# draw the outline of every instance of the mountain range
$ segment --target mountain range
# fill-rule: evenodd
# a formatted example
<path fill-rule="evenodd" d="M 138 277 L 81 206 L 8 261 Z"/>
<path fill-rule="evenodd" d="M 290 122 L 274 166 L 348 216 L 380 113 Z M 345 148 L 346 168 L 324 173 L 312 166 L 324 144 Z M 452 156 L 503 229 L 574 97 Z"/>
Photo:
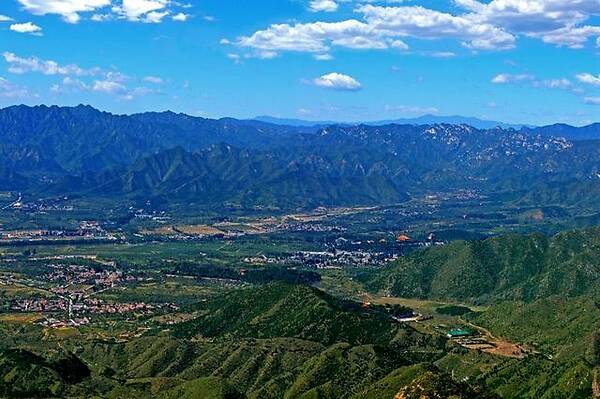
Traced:
<path fill-rule="evenodd" d="M 280 118 L 268 116 L 259 116 L 253 119 L 253 120 L 282 125 L 305 127 L 319 127 L 335 125 L 343 125 L 348 126 L 362 124 L 372 126 L 380 126 L 392 124 L 411 125 L 453 124 L 465 124 L 480 129 L 489 129 L 497 127 L 520 129 L 524 127 L 534 128 L 533 126 L 522 124 L 512 124 L 496 121 L 486 120 L 472 117 L 456 116 L 445 116 L 428 114 L 414 118 L 407 118 L 373 121 L 364 121 L 352 123 L 348 122 L 322 121 L 312 121 L 297 119 Z"/>
<path fill-rule="evenodd" d="M 217 120 L 198 118 L 172 112 L 117 115 L 99 111 L 89 106 L 68 107 L 14 106 L 0 110 L 0 182 L 5 189 L 27 193 L 64 194 L 142 198 L 158 197 L 209 204 L 271 205 L 282 207 L 301 207 L 398 203 L 416 194 L 433 190 L 476 189 L 488 194 L 506 192 L 517 193 L 527 201 L 551 201 L 562 197 L 551 190 L 567 185 L 584 194 L 582 198 L 569 197 L 563 201 L 589 201 L 581 187 L 595 187 L 600 177 L 600 166 L 597 161 L 600 151 L 600 124 L 579 128 L 563 125 L 524 129 L 504 128 L 479 129 L 465 124 L 437 124 L 337 125 L 313 127 L 280 125 L 259 121 L 242 121 L 228 118 Z"/>

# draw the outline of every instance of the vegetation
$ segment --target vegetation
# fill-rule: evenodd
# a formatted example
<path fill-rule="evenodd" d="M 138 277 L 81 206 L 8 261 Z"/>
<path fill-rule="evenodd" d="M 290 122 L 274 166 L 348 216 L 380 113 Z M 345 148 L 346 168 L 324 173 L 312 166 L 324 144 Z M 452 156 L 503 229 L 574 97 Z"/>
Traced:
<path fill-rule="evenodd" d="M 316 289 L 300 285 L 271 284 L 263 287 L 235 291 L 196 306 L 191 309 L 201 314 L 198 318 L 176 326 L 175 333 L 177 337 L 189 337 L 198 336 L 211 337 L 220 336 L 266 338 L 285 337 L 294 337 L 313 341 L 328 345 L 337 342 L 346 342 L 357 345 L 362 344 L 373 344 L 389 342 L 399 333 L 401 327 L 388 316 L 378 313 L 364 311 L 356 304 L 338 300 Z M 404 328 L 406 336 L 415 335 L 409 330 Z"/>
<path fill-rule="evenodd" d="M 505 302 L 492 306 L 485 312 L 468 315 L 470 320 L 491 330 L 497 334 L 518 342 L 523 342 L 555 358 L 571 359 L 575 357 L 582 358 L 590 346 L 592 335 L 600 326 L 600 311 L 594 299 L 585 297 L 570 298 L 558 297 L 553 297 L 538 300 L 532 303 L 514 302 Z"/>
<path fill-rule="evenodd" d="M 427 249 L 400 259 L 393 265 L 370 277 L 366 276 L 368 287 L 390 295 L 405 297 L 469 300 L 480 302 L 489 302 L 493 300 L 520 300 L 528 302 L 554 295 L 573 297 L 586 294 L 599 294 L 600 285 L 600 229 L 561 233 L 551 238 L 538 234 L 526 236 L 509 235 L 487 239 L 482 241 L 454 242 L 446 246 Z"/>
<path fill-rule="evenodd" d="M 258 205 L 287 208 L 341 205 L 390 204 L 406 201 L 411 191 L 445 190 L 451 187 L 482 190 L 490 194 L 501 192 L 521 192 L 524 202 L 545 205 L 582 203 L 589 206 L 593 193 L 585 195 L 585 189 L 577 189 L 584 196 L 573 201 L 553 194 L 536 195 L 535 185 L 572 183 L 583 188 L 597 159 L 598 141 L 570 141 L 549 136 L 547 129 L 518 131 L 500 128 L 479 130 L 465 125 L 441 125 L 331 126 L 327 128 L 289 127 L 255 121 L 211 120 L 166 112 L 123 116 L 100 112 L 88 106 L 70 108 L 14 106 L 0 111 L 0 183 L 7 189 L 30 193 L 51 192 L 58 196 L 70 194 L 91 198 L 122 198 L 146 200 L 167 204 L 179 201 L 215 205 L 233 203 L 247 207 Z M 576 127 L 549 129 L 571 137 L 579 138 Z M 585 135 L 597 135 L 594 126 Z"/>
<path fill-rule="evenodd" d="M 464 306 L 452 305 L 446 305 L 448 306 L 444 306 L 436 308 L 436 312 L 440 314 L 454 316 L 463 316 L 473 311 L 469 308 Z"/>
<path fill-rule="evenodd" d="M 478 129 L 465 125 L 419 125 L 287 127 L 257 121 L 211 120 L 166 112 L 119 116 L 82 106 L 72 108 L 15 106 L 0 110 L 0 319 L 0 397 L 279 399 L 402 399 L 423 398 L 586 399 L 592 396 L 592 381 L 600 366 L 600 228 L 557 233 L 568 228 L 600 225 L 596 176 L 600 141 L 580 141 L 598 137 L 598 125 L 579 129 L 561 125 L 537 129 Z M 476 345 L 446 336 L 453 327 L 477 332 Z M 38 229 L 61 234 L 23 233 Z"/>
<path fill-rule="evenodd" d="M 590 349 L 590 359 L 592 364 L 597 367 L 600 367 L 600 330 L 596 330 L 592 335 Z"/>
<path fill-rule="evenodd" d="M 25 350 L 2 350 L 0 354 L 0 396 L 5 397 L 50 397 L 63 395 L 67 393 L 70 384 L 76 384 L 81 382 L 90 375 L 90 370 L 78 359 L 71 355 L 50 361 Z"/>

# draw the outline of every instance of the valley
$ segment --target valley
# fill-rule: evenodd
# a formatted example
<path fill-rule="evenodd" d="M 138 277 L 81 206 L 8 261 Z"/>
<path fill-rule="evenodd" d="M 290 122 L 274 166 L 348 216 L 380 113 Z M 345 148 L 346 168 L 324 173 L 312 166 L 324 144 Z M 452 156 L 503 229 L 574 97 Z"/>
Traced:
<path fill-rule="evenodd" d="M 0 245 L 0 397 L 205 398 L 447 398 L 591 398 L 599 366 L 597 335 L 600 328 L 600 210 L 597 206 L 599 142 L 578 140 L 593 133 L 595 128 L 553 128 L 475 128 L 462 124 L 297 127 L 235 120 L 211 120 L 170 113 L 114 115 L 86 107 L 21 107 L 0 110 Z"/>

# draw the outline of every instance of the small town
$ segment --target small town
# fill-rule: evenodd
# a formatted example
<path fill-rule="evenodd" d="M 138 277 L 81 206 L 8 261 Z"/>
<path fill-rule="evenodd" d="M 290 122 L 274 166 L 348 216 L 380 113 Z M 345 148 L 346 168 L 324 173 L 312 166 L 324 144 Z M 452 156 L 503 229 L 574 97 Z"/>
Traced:
<path fill-rule="evenodd" d="M 0 309 L 14 313 L 37 313 L 48 315 L 39 322 L 46 327 L 58 328 L 66 326 L 79 326 L 89 324 L 93 316 L 108 315 L 134 315 L 138 316 L 151 315 L 158 312 L 167 312 L 176 311 L 180 308 L 172 303 L 147 303 L 142 301 L 128 302 L 115 302 L 94 297 L 122 285 L 131 283 L 151 281 L 151 278 L 134 276 L 116 268 L 113 262 L 106 262 L 98 261 L 93 257 L 70 257 L 85 262 L 93 262 L 93 266 L 67 263 L 58 263 L 56 257 L 43 260 L 32 258 L 32 262 L 42 263 L 46 271 L 39 280 L 13 274 L 0 274 L 0 286 L 21 287 L 28 290 L 32 293 L 29 297 L 18 298 L 7 301 L 0 300 Z"/>

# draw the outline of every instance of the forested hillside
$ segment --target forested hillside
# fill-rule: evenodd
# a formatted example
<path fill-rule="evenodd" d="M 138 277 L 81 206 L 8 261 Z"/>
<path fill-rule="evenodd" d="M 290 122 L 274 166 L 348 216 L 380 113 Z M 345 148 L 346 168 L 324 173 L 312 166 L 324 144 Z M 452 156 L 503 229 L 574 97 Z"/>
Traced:
<path fill-rule="evenodd" d="M 598 295 L 600 284 L 600 230 L 593 229 L 561 233 L 553 237 L 536 234 L 527 236 L 511 235 L 496 237 L 481 241 L 458 241 L 445 246 L 422 250 L 399 260 L 367 279 L 369 287 L 389 295 L 408 297 L 465 300 L 484 302 L 503 300 L 520 300 L 528 302 L 554 295 L 570 297 L 582 295 Z"/>

